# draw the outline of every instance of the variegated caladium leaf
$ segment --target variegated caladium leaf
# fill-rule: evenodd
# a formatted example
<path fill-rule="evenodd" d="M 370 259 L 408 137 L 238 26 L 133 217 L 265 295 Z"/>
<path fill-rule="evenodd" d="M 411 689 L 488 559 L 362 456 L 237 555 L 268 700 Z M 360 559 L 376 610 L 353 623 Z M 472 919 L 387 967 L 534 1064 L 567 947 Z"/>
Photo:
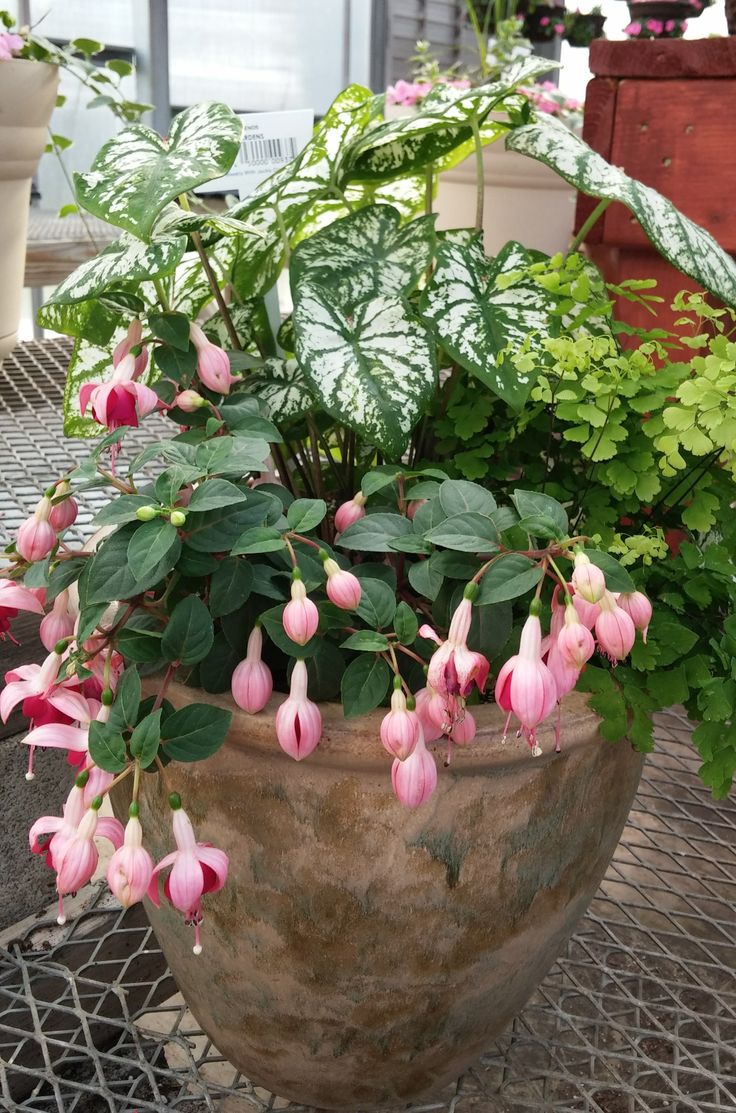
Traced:
<path fill-rule="evenodd" d="M 686 217 L 665 197 L 607 162 L 582 140 L 552 117 L 541 114 L 534 122 L 512 130 L 506 140 L 506 148 L 527 155 L 545 163 L 583 193 L 604 199 L 621 202 L 630 209 L 657 250 L 678 269 L 729 305 L 736 305 L 736 264 L 709 233 Z"/>
<path fill-rule="evenodd" d="M 213 300 L 213 293 L 197 252 L 186 252 L 168 284 L 169 303 L 174 310 L 194 319 L 203 307 Z M 236 251 L 235 241 L 227 237 L 208 250 L 208 258 L 221 289 L 225 288 L 230 280 Z"/>
<path fill-rule="evenodd" d="M 206 101 L 187 109 L 175 117 L 167 139 L 162 139 L 154 130 L 136 123 L 122 131 L 102 147 L 89 172 L 74 176 L 77 201 L 88 211 L 142 239 L 148 239 L 156 219 L 163 208 L 181 194 L 205 182 L 223 175 L 231 166 L 238 152 L 243 124 L 227 105 Z"/>
<path fill-rule="evenodd" d="M 346 175 L 347 179 L 380 179 L 416 170 L 435 162 L 443 169 L 468 155 L 473 122 L 482 124 L 490 112 L 522 84 L 549 70 L 549 61 L 532 56 L 510 67 L 497 82 L 462 91 L 447 85 L 436 87 L 425 100 L 416 114 L 391 121 L 369 131 L 353 144 Z M 499 127 L 493 123 L 480 138 L 488 143 L 500 134 Z M 465 145 L 447 165 L 442 160 L 461 145 Z"/>
<path fill-rule="evenodd" d="M 244 303 L 235 303 L 229 306 L 229 315 L 236 333 L 240 342 L 242 351 L 258 356 L 259 352 L 253 321 L 256 303 L 252 300 Z M 231 339 L 222 314 L 218 311 L 206 320 L 202 327 L 205 335 L 219 346 L 226 350 L 232 347 Z"/>
<path fill-rule="evenodd" d="M 290 269 L 292 291 L 295 299 L 302 284 L 317 285 L 330 292 L 337 306 L 347 309 L 388 292 L 396 295 L 408 293 L 415 285 L 431 261 L 435 245 L 434 216 L 430 215 L 419 217 L 402 226 L 400 212 L 388 205 L 371 205 L 334 222 L 299 245 L 292 255 Z"/>
<path fill-rule="evenodd" d="M 36 317 L 38 324 L 47 329 L 70 336 L 84 338 L 98 345 L 106 345 L 122 321 L 125 315 L 94 299 L 86 302 L 58 305 L 47 302 L 39 310 Z"/>
<path fill-rule="evenodd" d="M 98 255 L 80 265 L 57 286 L 46 304 L 51 305 L 71 304 L 93 299 L 108 289 L 117 287 L 130 282 L 137 282 L 172 273 L 186 250 L 187 241 L 185 235 L 169 236 L 148 244 L 124 233 L 111 243 Z"/>
<path fill-rule="evenodd" d="M 461 365 L 478 378 L 509 405 L 519 407 L 525 402 L 534 380 L 534 371 L 520 372 L 511 357 L 516 353 L 533 352 L 543 359 L 542 339 L 555 333 L 554 318 L 549 315 L 552 302 L 549 294 L 523 271 L 531 261 L 528 252 L 517 242 L 508 243 L 493 261 L 484 256 L 480 236 L 469 245 L 445 241 L 438 249 L 435 270 L 420 302 L 420 311 L 425 321 L 433 326 L 447 352 Z M 496 281 L 502 275 L 514 276 L 509 284 Z"/>
<path fill-rule="evenodd" d="M 296 359 L 267 358 L 261 367 L 249 372 L 245 382 L 245 389 L 252 393 L 265 404 L 269 417 L 277 424 L 304 416 L 314 405 L 314 397 L 306 378 Z"/>
<path fill-rule="evenodd" d="M 398 460 L 407 447 L 413 427 L 435 394 L 437 383 L 435 344 L 420 322 L 412 316 L 404 300 L 391 294 L 364 302 L 349 314 L 339 309 L 329 286 L 303 283 L 299 288 L 293 315 L 296 340 L 296 355 L 317 398 L 326 411 L 383 452 L 389 461 Z"/>

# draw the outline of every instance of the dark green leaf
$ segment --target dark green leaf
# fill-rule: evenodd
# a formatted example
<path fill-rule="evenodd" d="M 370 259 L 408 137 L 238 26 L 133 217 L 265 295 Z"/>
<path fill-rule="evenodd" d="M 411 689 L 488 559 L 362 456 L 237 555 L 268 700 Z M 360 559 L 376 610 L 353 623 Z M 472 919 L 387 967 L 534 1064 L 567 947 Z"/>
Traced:
<path fill-rule="evenodd" d="M 246 530 L 231 547 L 231 555 L 254 554 L 276 552 L 285 548 L 286 544 L 279 530 L 272 527 L 258 526 Z"/>
<path fill-rule="evenodd" d="M 134 729 L 129 744 L 131 755 L 139 761 L 143 770 L 153 763 L 158 752 L 161 735 L 161 708 L 145 717 Z"/>
<path fill-rule="evenodd" d="M 418 594 L 430 600 L 435 600 L 443 584 L 443 575 L 434 568 L 431 559 L 410 565 L 408 573 L 409 583 Z"/>
<path fill-rule="evenodd" d="M 360 630 L 349 636 L 345 641 L 341 643 L 341 648 L 362 652 L 375 652 L 386 651 L 389 646 L 388 638 L 384 635 L 375 631 L 369 630 Z"/>
<path fill-rule="evenodd" d="M 434 544 L 458 551 L 484 553 L 493 551 L 497 547 L 498 533 L 492 520 L 488 517 L 475 512 L 468 512 L 449 517 L 446 521 L 430 530 L 426 535 L 426 539 Z"/>
<path fill-rule="evenodd" d="M 567 536 L 569 526 L 567 513 L 558 501 L 542 493 L 517 489 L 512 493 L 512 499 L 521 519 L 534 517 L 543 520 L 549 520 L 553 525 L 559 537 Z"/>
<path fill-rule="evenodd" d="M 342 677 L 341 696 L 345 717 L 350 718 L 365 714 L 380 704 L 386 696 L 390 678 L 390 671 L 383 658 L 361 655 L 348 665 Z"/>
<path fill-rule="evenodd" d="M 185 314 L 174 312 L 148 312 L 148 323 L 153 335 L 171 347 L 181 352 L 188 352 L 190 347 L 189 333 L 190 323 L 188 318 Z"/>
<path fill-rule="evenodd" d="M 586 554 L 591 562 L 601 569 L 605 576 L 606 586 L 611 592 L 620 593 L 636 592 L 636 585 L 628 572 L 616 559 L 606 552 L 586 548 Z"/>
<path fill-rule="evenodd" d="M 116 638 L 116 647 L 125 658 L 134 662 L 148 664 L 156 662 L 162 657 L 161 642 L 161 632 L 152 630 L 129 627 L 124 627 L 118 634 Z"/>
<path fill-rule="evenodd" d="M 412 524 L 408 519 L 398 514 L 384 513 L 368 515 L 351 525 L 339 535 L 337 543 L 342 547 L 367 552 L 391 552 L 390 542 L 398 538 L 412 533 Z"/>
<path fill-rule="evenodd" d="M 499 556 L 485 573 L 480 582 L 480 589 L 477 599 L 478 604 L 491 604 L 513 599 L 525 594 L 537 585 L 543 574 L 542 567 L 527 557 L 520 554 L 510 553 Z"/>
<path fill-rule="evenodd" d="M 167 660 L 185 665 L 192 665 L 203 659 L 210 650 L 214 636 L 212 618 L 207 607 L 197 596 L 189 595 L 179 602 L 173 612 L 164 632 L 161 645 L 162 651 Z"/>
<path fill-rule="evenodd" d="M 359 617 L 370 626 L 376 628 L 387 627 L 392 623 L 396 609 L 396 601 L 394 592 L 389 585 L 377 579 L 361 579 L 362 594 L 356 612 Z"/>
<path fill-rule="evenodd" d="M 200 484 L 194 491 L 187 507 L 187 511 L 193 513 L 199 513 L 245 502 L 247 494 L 234 484 L 224 479 L 210 479 Z"/>
<path fill-rule="evenodd" d="M 406 602 L 402 601 L 398 605 L 394 618 L 394 630 L 400 643 L 407 646 L 411 645 L 417 636 L 418 626 L 418 620 L 415 613 Z"/>
<path fill-rule="evenodd" d="M 212 576 L 208 603 L 212 616 L 217 617 L 230 613 L 238 608 L 249 598 L 253 585 L 253 568 L 248 562 L 232 557 L 227 557 L 221 562 Z"/>
<path fill-rule="evenodd" d="M 467 512 L 476 512 L 488 517 L 497 507 L 494 498 L 486 489 L 475 483 L 463 480 L 445 480 L 439 488 L 439 499 L 443 509 L 448 517 Z"/>
<path fill-rule="evenodd" d="M 297 499 L 289 505 L 287 512 L 287 519 L 291 530 L 300 533 L 307 533 L 321 523 L 327 512 L 326 502 L 321 499 Z"/>
<path fill-rule="evenodd" d="M 184 762 L 198 761 L 210 756 L 218 750 L 225 740 L 231 721 L 231 712 L 207 704 L 193 703 L 175 712 L 162 723 L 161 735 L 166 755 L 171 759 Z"/>
<path fill-rule="evenodd" d="M 175 566 L 181 550 L 181 543 L 176 528 L 168 521 L 158 518 L 140 525 L 132 536 L 127 549 L 127 561 L 133 576 L 138 580 L 144 578 L 155 568 L 162 570 L 161 575 L 169 571 Z"/>
<path fill-rule="evenodd" d="M 117 686 L 114 703 L 111 707 L 107 725 L 114 731 L 121 731 L 131 728 L 137 721 L 141 696 L 141 684 L 137 669 L 133 666 L 124 669 Z"/>
<path fill-rule="evenodd" d="M 89 756 L 98 767 L 109 773 L 119 773 L 126 767 L 126 746 L 123 737 L 107 724 L 96 721 L 92 721 L 89 728 Z"/>

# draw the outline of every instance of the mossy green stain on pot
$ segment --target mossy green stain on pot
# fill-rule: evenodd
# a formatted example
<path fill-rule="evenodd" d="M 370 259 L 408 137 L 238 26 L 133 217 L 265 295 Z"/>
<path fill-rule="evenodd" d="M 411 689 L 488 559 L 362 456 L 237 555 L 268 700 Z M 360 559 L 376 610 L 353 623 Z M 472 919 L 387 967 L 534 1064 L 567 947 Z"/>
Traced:
<path fill-rule="evenodd" d="M 499 1034 L 543 978 L 593 895 L 619 837 L 639 779 L 642 760 L 627 743 L 603 743 L 583 698 L 574 694 L 563 704 L 563 753 L 554 755 L 552 732 L 541 737 L 545 755 L 533 760 L 525 744 L 501 746 L 502 716 L 495 707 L 478 707 L 479 737 L 440 773 L 437 793 L 414 813 L 402 807 L 390 794 L 390 761 L 377 738 L 381 712 L 346 723 L 340 707 L 323 704 L 324 740 L 308 761 L 295 763 L 280 751 L 273 730 L 274 704 L 256 718 L 237 711 L 226 747 L 206 763 L 166 767 L 163 787 L 146 778 L 141 810 L 144 828 L 157 858 L 170 850 L 169 815 L 159 804 L 172 789 L 204 815 L 197 836 L 223 847 L 231 856 L 231 876 L 223 892 L 206 898 L 202 956 L 192 957 L 190 932 L 172 909 L 148 910 L 184 997 L 219 1051 L 257 1083 L 305 1104 L 344 1110 L 397 1105 L 426 1096 L 457 1076 Z M 180 705 L 203 695 L 174 685 L 171 699 Z M 216 704 L 233 707 L 227 697 L 211 697 Z"/>

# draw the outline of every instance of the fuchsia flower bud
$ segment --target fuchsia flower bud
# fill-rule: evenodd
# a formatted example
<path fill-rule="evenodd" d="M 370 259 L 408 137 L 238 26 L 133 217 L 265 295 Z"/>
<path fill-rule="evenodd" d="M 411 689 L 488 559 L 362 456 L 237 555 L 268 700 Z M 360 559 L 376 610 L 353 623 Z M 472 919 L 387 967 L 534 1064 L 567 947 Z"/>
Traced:
<path fill-rule="evenodd" d="M 16 538 L 16 549 L 23 559 L 31 563 L 40 560 L 45 559 L 56 545 L 57 539 L 56 531 L 50 523 L 49 518 L 52 508 L 51 500 L 48 496 L 44 495 L 38 504 L 32 516 L 23 523 L 19 529 Z"/>
<path fill-rule="evenodd" d="M 406 513 L 408 519 L 413 520 L 418 510 L 427 503 L 428 499 L 417 499 L 409 502 L 407 506 Z"/>
<path fill-rule="evenodd" d="M 518 654 L 509 659 L 501 669 L 496 683 L 495 694 L 496 701 L 508 714 L 506 731 L 512 714 L 517 717 L 534 756 L 542 754 L 536 740 L 536 727 L 549 715 L 557 701 L 557 690 L 554 678 L 550 670 L 542 661 L 541 626 L 538 614 L 538 602 L 534 601 L 522 631 Z"/>
<path fill-rule="evenodd" d="M 576 593 L 589 603 L 594 604 L 600 600 L 606 589 L 605 578 L 603 573 L 597 566 L 593 564 L 584 552 L 579 551 L 575 554 L 572 581 Z"/>
<path fill-rule="evenodd" d="M 566 664 L 579 671 L 595 652 L 595 641 L 589 630 L 582 622 L 573 604 L 569 602 L 565 607 L 564 625 L 557 638 L 557 646 L 562 657 Z"/>
<path fill-rule="evenodd" d="M 69 592 L 65 588 L 54 600 L 52 611 L 44 617 L 40 624 L 39 632 L 40 640 L 48 652 L 52 651 L 57 643 L 73 634 L 75 621 L 69 610 Z"/>
<path fill-rule="evenodd" d="M 342 504 L 337 510 L 335 514 L 335 528 L 338 534 L 342 532 L 365 516 L 365 496 L 359 491 L 354 495 L 352 499 Z"/>
<path fill-rule="evenodd" d="M 450 741 L 458 745 L 466 745 L 473 741 L 476 735 L 477 729 L 476 723 L 474 717 L 466 707 L 463 713 L 453 724 L 449 736 Z"/>
<path fill-rule="evenodd" d="M 129 325 L 126 337 L 118 343 L 113 352 L 112 358 L 113 366 L 115 369 L 133 349 L 141 346 L 142 334 L 142 322 L 138 319 L 133 319 Z M 139 378 L 146 368 L 148 363 L 148 353 L 145 347 L 134 357 L 135 361 L 134 378 Z"/>
<path fill-rule="evenodd" d="M 49 522 L 57 533 L 69 528 L 76 520 L 78 513 L 78 503 L 69 495 L 70 485 L 66 480 L 57 484 L 54 497 L 67 496 L 53 505 L 49 517 Z"/>
<path fill-rule="evenodd" d="M 610 659 L 613 663 L 626 657 L 633 647 L 636 635 L 636 627 L 630 615 L 618 605 L 612 592 L 606 591 L 600 601 L 600 612 L 595 624 L 595 632 L 599 647 L 602 653 Z"/>
<path fill-rule="evenodd" d="M 190 327 L 190 340 L 198 352 L 197 373 L 204 386 L 216 393 L 224 395 L 228 394 L 233 383 L 239 381 L 237 376 L 231 375 L 230 361 L 226 352 L 209 341 L 199 325 L 192 323 Z"/>
<path fill-rule="evenodd" d="M 594 626 L 597 618 L 600 612 L 600 607 L 598 603 L 594 604 L 589 603 L 580 596 L 576 594 L 573 598 L 573 604 L 582 623 L 591 631 Z"/>
<path fill-rule="evenodd" d="M 279 706 L 275 720 L 275 727 L 278 741 L 283 750 L 297 761 L 310 755 L 320 741 L 322 730 L 322 719 L 318 706 L 307 698 L 307 690 L 308 676 L 305 662 L 299 658 L 295 663 L 292 672 L 289 697 Z"/>
<path fill-rule="evenodd" d="M 392 768 L 392 784 L 394 792 L 400 802 L 410 808 L 416 808 L 426 801 L 435 790 L 437 783 L 437 769 L 434 757 L 426 748 L 421 726 L 416 743 L 410 755 L 404 760 L 395 759 Z"/>
<path fill-rule="evenodd" d="M 130 805 L 128 821 L 125 828 L 123 845 L 114 852 L 108 865 L 107 880 L 110 889 L 123 906 L 127 908 L 141 900 L 146 894 L 152 879 L 154 865 L 149 853 L 142 845 L 142 828 L 138 815 L 138 805 L 134 803 Z"/>
<path fill-rule="evenodd" d="M 285 605 L 282 620 L 284 629 L 288 637 L 298 645 L 304 645 L 313 637 L 317 630 L 319 622 L 319 613 L 313 601 L 308 598 L 299 570 L 294 568 L 291 589 L 291 601 Z"/>
<path fill-rule="evenodd" d="M 250 714 L 260 712 L 266 705 L 272 693 L 273 683 L 271 671 L 261 658 L 263 637 L 261 627 L 257 624 L 253 629 L 248 639 L 246 657 L 234 670 L 231 682 L 231 689 L 234 700 L 239 706 Z"/>
<path fill-rule="evenodd" d="M 632 593 L 623 593 L 618 596 L 618 607 L 624 611 L 632 620 L 636 628 L 642 632 L 642 640 L 646 643 L 648 629 L 652 616 L 653 610 L 651 602 L 643 593 L 637 591 Z"/>
<path fill-rule="evenodd" d="M 417 743 L 421 730 L 421 723 L 416 711 L 408 706 L 407 700 L 401 688 L 401 682 L 397 676 L 394 681 L 394 690 L 391 697 L 391 710 L 384 716 L 380 728 L 380 735 L 384 748 L 394 757 L 402 761 L 409 757 Z"/>
<path fill-rule="evenodd" d="M 186 922 L 195 928 L 194 954 L 199 955 L 202 950 L 200 932 L 203 917 L 201 899 L 205 893 L 220 891 L 226 882 L 230 859 L 226 853 L 208 843 L 197 843 L 191 821 L 181 805 L 181 800 L 175 792 L 168 799 L 173 812 L 173 832 L 177 850 L 167 855 L 154 867 L 147 895 L 157 908 L 161 905 L 158 887 L 158 874 L 171 866 L 171 871 L 164 885 L 164 893 L 170 904 L 184 914 Z"/>
<path fill-rule="evenodd" d="M 331 602 L 339 608 L 347 610 L 354 610 L 360 602 L 362 591 L 360 582 L 354 574 L 341 568 L 334 559 L 324 556 L 324 569 L 327 576 L 326 592 Z"/>
<path fill-rule="evenodd" d="M 439 693 L 428 685 L 416 693 L 416 712 L 419 718 L 424 734 L 425 742 L 432 742 L 442 737 L 444 724 L 449 726 L 447 712 L 445 708 L 445 701 Z"/>
<path fill-rule="evenodd" d="M 207 400 L 194 390 L 188 389 L 177 394 L 173 401 L 172 405 L 188 413 L 196 412 L 199 409 L 208 405 Z"/>

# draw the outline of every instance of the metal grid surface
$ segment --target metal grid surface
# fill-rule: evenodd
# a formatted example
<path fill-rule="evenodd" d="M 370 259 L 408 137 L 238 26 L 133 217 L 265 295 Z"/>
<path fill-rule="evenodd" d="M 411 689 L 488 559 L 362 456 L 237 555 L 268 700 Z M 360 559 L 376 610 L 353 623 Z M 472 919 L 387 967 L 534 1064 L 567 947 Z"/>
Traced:
<path fill-rule="evenodd" d="M 736 805 L 712 801 L 698 778 L 686 720 L 671 712 L 658 720 L 656 753 L 648 760 L 640 790 L 616 855 L 586 918 L 538 992 L 500 1040 L 447 1092 L 412 1110 L 416 1113 L 642 1113 L 705 1113 L 736 1110 Z M 0 1096 L 8 1113 L 137 1113 L 156 1111 L 243 1113 L 281 1108 L 304 1110 L 257 1088 L 226 1063 L 199 1029 L 178 994 L 141 907 L 123 913 L 100 891 L 84 914 L 63 930 L 40 924 L 0 955 Z"/>
<path fill-rule="evenodd" d="M 529 1004 L 504 1035 L 445 1095 L 414 1109 L 414 1113 L 643 1113 L 708 1113 L 736 1108 L 736 804 L 713 801 L 699 779 L 687 721 L 673 712 L 658 720 L 656 753 L 649 758 L 638 796 L 613 862 L 580 929 Z M 0 954 L 0 1108 L 8 1113 L 140 1113 L 151 1111 L 242 1113 L 280 1108 L 301 1109 L 256 1088 L 226 1064 L 200 1030 L 179 996 L 141 907 L 123 913 L 108 894 L 94 891 L 85 912 L 63 929 L 41 921 Z M 37 502 L 39 490 L 87 453 L 86 444 L 62 439 L 59 412 L 70 342 L 57 340 L 20 345 L 0 370 L 0 536 L 12 533 Z M 84 536 L 103 495 L 93 490 L 81 496 L 78 536 Z M 159 436 L 156 419 L 134 435 L 139 446 Z"/>

